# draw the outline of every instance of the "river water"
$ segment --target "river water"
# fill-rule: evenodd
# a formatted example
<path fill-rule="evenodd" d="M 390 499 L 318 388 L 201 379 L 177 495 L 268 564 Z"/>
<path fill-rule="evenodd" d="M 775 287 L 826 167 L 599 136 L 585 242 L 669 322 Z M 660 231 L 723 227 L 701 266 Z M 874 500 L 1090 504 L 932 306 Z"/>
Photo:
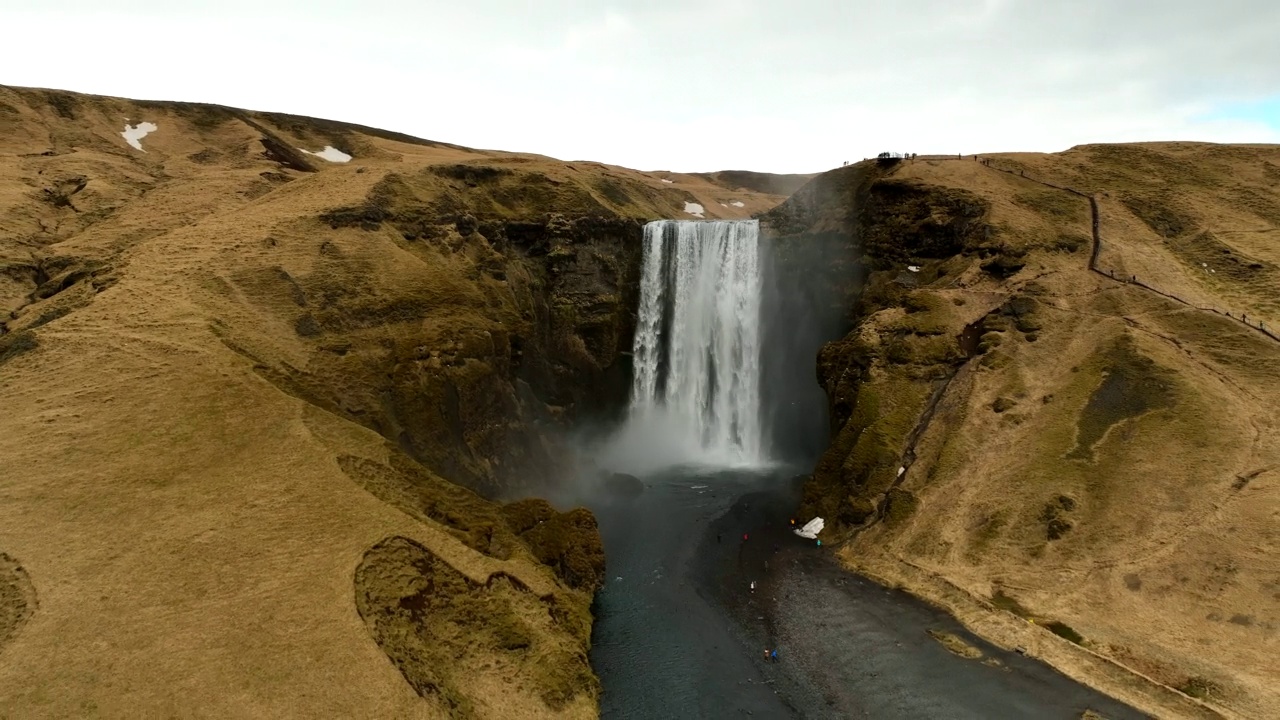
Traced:
<path fill-rule="evenodd" d="M 592 503 L 605 542 L 608 578 L 597 598 L 591 662 L 602 683 L 602 718 L 947 718 L 962 719 L 1025 718 L 1075 720 L 1088 708 L 1111 720 L 1137 719 L 1145 716 L 1064 676 L 1039 661 L 1001 650 L 972 636 L 946 614 L 903 593 L 889 590 L 841 569 L 828 552 L 789 533 L 787 512 L 797 501 L 797 487 L 779 474 L 682 468 L 645 477 L 646 491 L 636 499 L 602 498 Z M 956 634 L 1001 664 L 996 666 L 954 655 L 926 633 L 930 628 Z M 764 649 L 778 649 L 778 663 L 765 662 Z"/>

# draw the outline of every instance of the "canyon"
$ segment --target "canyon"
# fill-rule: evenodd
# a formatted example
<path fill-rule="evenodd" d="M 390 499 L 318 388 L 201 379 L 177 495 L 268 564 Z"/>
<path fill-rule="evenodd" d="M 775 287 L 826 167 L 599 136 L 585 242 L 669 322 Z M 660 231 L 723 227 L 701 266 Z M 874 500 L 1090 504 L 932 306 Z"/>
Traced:
<path fill-rule="evenodd" d="M 1061 153 L 869 160 L 815 176 L 653 172 L 462 147 L 339 122 L 186 103 L 149 102 L 0 86 L 0 458 L 0 705 L 40 716 L 122 715 L 142 707 L 170 713 L 595 718 L 602 691 L 590 661 L 594 599 L 611 574 L 595 513 L 562 501 L 601 477 L 576 434 L 625 422 L 634 395 L 646 225 L 671 219 L 758 226 L 759 397 L 733 396 L 739 407 L 759 407 L 753 452 L 787 460 L 803 475 L 796 518 L 825 517 L 824 547 L 849 568 L 928 600 L 998 647 L 1019 649 L 1144 712 L 1179 717 L 1264 717 L 1280 705 L 1271 655 L 1280 618 L 1276 417 L 1280 147 L 1189 144 L 1086 145 Z M 721 450 L 744 449 L 737 433 L 717 438 Z"/>

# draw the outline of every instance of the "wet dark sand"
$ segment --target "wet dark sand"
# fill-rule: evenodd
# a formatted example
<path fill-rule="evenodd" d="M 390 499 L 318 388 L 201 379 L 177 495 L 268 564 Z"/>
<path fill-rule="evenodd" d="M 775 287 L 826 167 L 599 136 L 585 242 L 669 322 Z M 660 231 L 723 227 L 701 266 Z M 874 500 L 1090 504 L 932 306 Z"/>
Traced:
<path fill-rule="evenodd" d="M 827 550 L 790 533 L 788 511 L 795 506 L 797 488 L 779 478 L 737 473 L 676 473 L 646 480 L 646 492 L 637 499 L 592 503 L 601 524 L 609 567 L 607 583 L 597 598 L 597 620 L 591 659 L 603 685 L 601 708 L 603 718 L 1035 718 L 1076 720 L 1089 708 L 1112 720 L 1145 717 L 1140 713 L 1071 680 L 1038 661 L 999 649 L 972 636 L 947 614 L 898 591 L 888 590 L 842 569 Z M 926 633 L 931 629 L 953 633 L 984 653 L 982 661 L 955 656 Z M 764 648 L 778 649 L 778 663 L 765 662 Z M 993 657 L 1001 666 L 983 664 Z"/>

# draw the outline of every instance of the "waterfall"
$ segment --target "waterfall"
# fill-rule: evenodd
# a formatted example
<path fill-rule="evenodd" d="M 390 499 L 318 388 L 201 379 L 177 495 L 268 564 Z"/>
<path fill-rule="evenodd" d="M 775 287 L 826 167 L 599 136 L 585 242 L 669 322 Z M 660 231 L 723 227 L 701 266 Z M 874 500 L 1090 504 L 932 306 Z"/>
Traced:
<path fill-rule="evenodd" d="M 641 294 L 633 353 L 634 375 L 628 427 L 652 465 L 692 463 L 729 466 L 756 465 L 764 462 L 761 417 L 761 279 L 757 220 L 743 221 L 656 221 L 645 226 Z"/>

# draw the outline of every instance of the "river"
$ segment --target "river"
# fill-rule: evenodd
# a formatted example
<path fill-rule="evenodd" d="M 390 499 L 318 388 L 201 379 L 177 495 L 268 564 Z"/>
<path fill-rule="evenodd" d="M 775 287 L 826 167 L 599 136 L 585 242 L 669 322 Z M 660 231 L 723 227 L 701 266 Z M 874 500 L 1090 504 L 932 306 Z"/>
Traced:
<path fill-rule="evenodd" d="M 886 589 L 841 568 L 828 550 L 790 534 L 788 513 L 797 503 L 798 486 L 776 473 L 685 469 L 670 470 L 644 478 L 646 490 L 636 498 L 598 498 L 590 503 L 600 522 L 608 563 L 606 584 L 597 597 L 591 662 L 602 683 L 602 718 L 938 718 L 961 719 L 1024 718 L 1077 720 L 1090 709 L 1111 720 L 1144 718 L 1143 714 L 1071 680 L 1039 661 L 995 647 L 969 634 L 949 615 L 898 591 Z M 983 660 L 970 660 L 949 652 L 926 632 L 932 629 L 955 634 L 983 652 Z M 779 650 L 777 663 L 765 662 L 765 648 Z"/>

